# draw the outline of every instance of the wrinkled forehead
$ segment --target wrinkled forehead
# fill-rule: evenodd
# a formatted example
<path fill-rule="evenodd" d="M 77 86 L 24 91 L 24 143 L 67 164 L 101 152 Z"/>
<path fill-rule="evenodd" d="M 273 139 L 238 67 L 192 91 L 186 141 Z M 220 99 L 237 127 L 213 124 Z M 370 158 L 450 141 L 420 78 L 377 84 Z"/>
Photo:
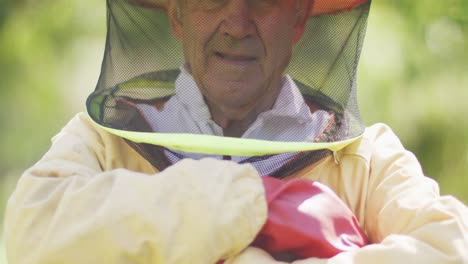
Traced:
<path fill-rule="evenodd" d="M 231 1 L 245 1 L 252 4 L 255 3 L 267 3 L 269 4 L 281 2 L 288 2 L 295 3 L 299 1 L 303 1 L 312 2 L 315 0 L 173 0 L 176 2 L 180 4 L 191 3 L 204 3 L 208 2 L 213 3 L 223 3 Z M 169 1 L 174 1 L 172 0 L 130 0 L 130 2 L 149 7 L 155 7 L 166 8 L 168 4 Z"/>
<path fill-rule="evenodd" d="M 216 12 L 220 10 L 225 10 L 229 9 L 233 7 L 241 8 L 245 8 L 249 12 L 254 12 L 260 14 L 266 14 L 270 11 L 274 9 L 282 10 L 282 13 L 287 13 L 286 10 L 307 11 L 304 13 L 308 13 L 310 9 L 309 4 L 311 0 L 169 0 L 172 1 L 176 1 L 176 5 L 179 10 L 196 11 L 204 11 L 208 13 L 212 12 Z"/>
<path fill-rule="evenodd" d="M 244 3 L 251 6 L 262 5 L 276 5 L 280 4 L 285 5 L 294 5 L 300 2 L 311 2 L 311 0 L 175 0 L 178 4 L 189 5 L 220 5 L 227 4 L 231 2 Z M 170 1 L 172 0 L 168 0 L 166 1 Z"/>

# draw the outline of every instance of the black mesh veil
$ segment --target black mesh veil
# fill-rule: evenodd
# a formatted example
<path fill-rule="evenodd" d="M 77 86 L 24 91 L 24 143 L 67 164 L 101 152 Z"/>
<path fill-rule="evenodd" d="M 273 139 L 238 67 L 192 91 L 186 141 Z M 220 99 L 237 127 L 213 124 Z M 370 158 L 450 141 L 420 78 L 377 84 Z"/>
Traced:
<path fill-rule="evenodd" d="M 256 116 L 238 136 L 224 136 L 222 126 L 212 120 L 213 108 L 209 103 L 203 88 L 203 82 L 187 62 L 188 47 L 175 37 L 170 25 L 166 0 L 107 0 L 107 42 L 100 77 L 95 90 L 87 99 L 87 112 L 95 122 L 111 132 L 123 137 L 157 167 L 162 168 L 173 162 L 186 156 L 226 155 L 243 157 L 240 162 L 262 162 L 265 157 L 281 159 L 280 154 L 290 153 L 287 162 L 313 160 L 312 156 L 323 156 L 329 150 L 337 150 L 363 134 L 364 126 L 360 116 L 356 95 L 356 72 L 367 23 L 370 1 L 334 0 L 318 0 L 308 3 L 304 34 L 293 47 L 289 64 L 284 68 L 275 99 L 271 105 Z M 225 72 L 239 72 L 238 68 L 258 62 L 261 56 L 254 52 L 238 53 L 239 49 L 230 54 L 229 45 L 215 45 L 211 54 L 219 60 L 231 63 Z M 180 5 L 177 16 L 190 15 L 183 5 L 202 6 L 216 5 L 212 12 L 222 13 L 233 0 L 174 0 Z M 247 18 L 256 15 L 248 9 L 277 4 L 279 1 L 290 2 L 294 0 L 243 0 Z M 287 36 L 276 36 L 277 41 L 270 42 L 260 37 L 257 51 L 275 62 L 275 54 L 269 53 L 268 45 L 275 45 Z M 284 174 L 290 173 L 282 165 L 267 172 L 280 171 Z M 207 19 L 206 23 L 214 30 L 219 30 Z M 252 34 L 262 34 L 261 29 L 255 30 L 254 24 Z M 249 87 L 243 89 L 250 95 Z M 208 78 L 215 79 L 219 77 L 214 75 Z M 195 33 L 193 43 L 198 40 Z M 241 38 L 249 38 L 249 33 Z M 266 90 L 258 93 L 262 94 L 271 90 Z"/>

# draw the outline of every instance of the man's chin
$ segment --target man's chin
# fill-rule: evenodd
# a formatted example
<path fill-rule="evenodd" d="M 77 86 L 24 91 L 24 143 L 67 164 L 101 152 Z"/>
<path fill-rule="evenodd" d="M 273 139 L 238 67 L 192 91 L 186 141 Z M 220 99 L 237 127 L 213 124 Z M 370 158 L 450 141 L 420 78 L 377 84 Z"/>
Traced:
<path fill-rule="evenodd" d="M 245 78 L 247 77 L 239 78 L 233 78 L 225 76 L 213 76 L 213 78 L 206 78 L 204 83 L 206 88 L 214 92 L 218 93 L 224 93 L 227 95 L 234 96 L 240 98 L 247 96 L 253 92 L 261 89 L 262 82 L 256 78 Z"/>
<path fill-rule="evenodd" d="M 232 124 L 232 122 L 238 122 L 240 123 L 245 122 L 249 122 L 247 123 L 253 122 L 255 118 L 253 118 L 252 106 L 248 107 L 242 107 L 234 105 L 222 105 L 218 113 L 216 113 L 217 118 L 221 117 L 226 122 L 226 126 L 230 124 Z"/>
<path fill-rule="evenodd" d="M 245 100 L 245 97 L 241 98 L 235 96 L 221 95 L 219 94 L 216 96 L 208 98 L 208 102 L 207 102 L 210 107 L 210 111 L 215 111 L 221 114 L 227 118 L 233 120 L 244 120 L 252 111 L 255 107 L 255 103 L 250 100 Z"/>

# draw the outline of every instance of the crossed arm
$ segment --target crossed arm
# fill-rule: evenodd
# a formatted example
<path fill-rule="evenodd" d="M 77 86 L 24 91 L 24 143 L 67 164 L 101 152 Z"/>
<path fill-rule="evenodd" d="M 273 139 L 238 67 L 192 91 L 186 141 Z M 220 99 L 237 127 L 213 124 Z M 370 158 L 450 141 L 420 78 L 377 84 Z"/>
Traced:
<path fill-rule="evenodd" d="M 280 263 L 264 251 L 249 246 L 267 219 L 267 211 L 264 190 L 260 179 L 252 167 L 214 160 L 194 161 L 183 161 L 165 171 L 156 173 L 149 164 L 144 164 L 128 146 L 119 145 L 118 140 L 95 129 L 84 116 L 77 116 L 54 140 L 50 151 L 35 165 L 22 176 L 14 193 L 8 202 L 5 232 L 8 259 L 10 263 L 213 263 L 221 259 L 227 259 L 226 263 Z M 467 209 L 463 204 L 449 197 L 440 197 L 433 181 L 420 177 L 412 177 L 398 165 L 405 156 L 396 159 L 393 167 L 378 168 L 372 172 L 372 192 L 367 193 L 366 231 L 374 244 L 353 251 L 341 253 L 330 259 L 304 259 L 294 263 L 424 263 L 464 263 L 468 260 Z M 112 152 L 120 152 L 122 157 L 118 160 Z"/>

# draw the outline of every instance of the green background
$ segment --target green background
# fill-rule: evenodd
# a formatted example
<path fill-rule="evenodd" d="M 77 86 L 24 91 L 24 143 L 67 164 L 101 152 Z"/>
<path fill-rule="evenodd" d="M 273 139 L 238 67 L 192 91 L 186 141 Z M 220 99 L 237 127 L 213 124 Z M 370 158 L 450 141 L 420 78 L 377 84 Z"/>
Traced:
<path fill-rule="evenodd" d="M 439 182 L 442 194 L 452 194 L 468 204 L 468 0 L 422 1 L 393 0 L 373 0 L 368 30 L 358 75 L 358 95 L 363 117 L 367 125 L 383 121 L 391 126 L 407 148 L 415 153 L 421 161 L 425 173 Z M 64 1 L 0 0 L 0 182 L 0 221 L 3 217 L 5 203 L 22 171 L 38 160 L 49 147 L 50 139 L 76 112 L 84 110 L 85 97 L 94 89 L 99 74 L 105 39 L 105 1 L 68 0 Z M 0 252 L 0 263 L 5 262 L 3 248 Z"/>

